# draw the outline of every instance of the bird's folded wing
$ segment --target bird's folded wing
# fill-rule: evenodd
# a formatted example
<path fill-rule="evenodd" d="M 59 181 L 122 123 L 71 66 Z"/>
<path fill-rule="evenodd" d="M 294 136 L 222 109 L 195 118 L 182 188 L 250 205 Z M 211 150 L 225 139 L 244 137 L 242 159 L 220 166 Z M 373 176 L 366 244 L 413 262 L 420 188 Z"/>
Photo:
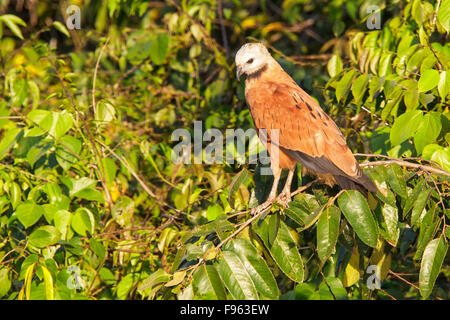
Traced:
<path fill-rule="evenodd" d="M 294 158 L 311 164 L 309 168 L 320 173 L 329 173 L 337 175 L 347 175 L 356 179 L 362 174 L 358 164 L 339 129 L 333 121 L 308 94 L 296 85 L 288 85 L 277 83 L 265 83 L 263 90 L 250 90 L 247 95 L 247 99 L 255 125 L 259 129 L 266 129 L 272 144 L 276 144 L 277 138 L 279 147 Z M 270 129 L 278 129 L 278 138 L 276 132 Z"/>

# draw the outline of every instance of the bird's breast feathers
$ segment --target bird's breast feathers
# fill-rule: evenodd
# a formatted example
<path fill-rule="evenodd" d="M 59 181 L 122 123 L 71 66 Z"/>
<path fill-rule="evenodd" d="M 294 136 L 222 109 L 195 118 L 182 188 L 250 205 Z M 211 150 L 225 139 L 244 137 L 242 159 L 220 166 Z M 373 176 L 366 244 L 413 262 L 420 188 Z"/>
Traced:
<path fill-rule="evenodd" d="M 334 122 L 308 94 L 304 91 L 289 77 L 272 75 L 268 81 L 266 74 L 256 79 L 252 79 L 246 83 L 246 97 L 256 128 L 269 130 L 267 135 L 271 136 L 270 130 L 277 129 L 278 133 L 279 147 L 295 152 L 297 151 L 315 158 L 325 157 L 347 175 L 355 176 L 361 173 L 359 167 L 341 132 Z"/>

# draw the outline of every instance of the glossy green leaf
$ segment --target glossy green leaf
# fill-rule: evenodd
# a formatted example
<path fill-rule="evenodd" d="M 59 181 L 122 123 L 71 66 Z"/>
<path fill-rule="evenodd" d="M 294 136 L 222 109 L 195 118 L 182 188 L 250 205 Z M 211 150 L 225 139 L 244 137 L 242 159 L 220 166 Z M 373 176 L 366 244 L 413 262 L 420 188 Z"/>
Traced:
<path fill-rule="evenodd" d="M 398 241 L 400 233 L 399 224 L 399 220 L 398 209 L 396 206 L 392 206 L 386 203 L 382 208 L 383 222 L 381 232 L 388 243 L 395 247 L 397 246 Z"/>
<path fill-rule="evenodd" d="M 280 219 L 280 223 L 277 235 L 272 244 L 269 243 L 269 223 L 265 220 L 261 221 L 254 225 L 256 232 L 266 246 L 274 260 L 283 272 L 292 280 L 298 282 L 302 282 L 304 275 L 304 267 L 302 258 L 298 250 L 296 242 L 287 225 Z"/>
<path fill-rule="evenodd" d="M 223 251 L 223 256 L 220 260 L 217 269 L 223 283 L 235 300 L 255 300 L 259 299 L 256 288 L 249 274 L 241 260 L 240 260 L 238 255 L 230 251 Z"/>
<path fill-rule="evenodd" d="M 376 247 L 378 236 L 378 230 L 376 222 L 366 200 L 362 194 L 354 190 L 347 190 L 341 194 L 338 199 L 338 204 L 342 212 L 360 239 L 366 244 L 371 247 Z"/>
<path fill-rule="evenodd" d="M 199 299 L 226 300 L 226 294 L 225 289 L 221 281 L 219 274 L 215 267 L 216 266 L 203 264 L 194 272 L 192 284 L 194 293 L 196 298 Z"/>
<path fill-rule="evenodd" d="M 324 210 L 318 221 L 317 226 L 316 232 L 317 240 L 317 251 L 318 255 L 322 262 L 326 261 L 328 257 L 334 254 L 339 231 L 341 212 L 337 207 L 333 205 Z"/>
<path fill-rule="evenodd" d="M 432 238 L 436 226 L 439 222 L 435 216 L 436 204 L 434 206 L 426 211 L 421 218 L 420 230 L 418 239 L 417 240 L 417 245 L 415 253 L 413 259 L 417 260 L 421 259 L 426 246 Z"/>
<path fill-rule="evenodd" d="M 403 170 L 402 170 L 400 166 L 396 164 L 391 164 L 387 169 L 387 176 L 390 187 L 399 195 L 404 198 L 408 197 L 407 196 L 407 192 L 406 183 Z"/>
<path fill-rule="evenodd" d="M 420 221 L 420 218 L 422 214 L 428 200 L 431 194 L 432 190 L 432 189 L 425 188 L 425 189 L 420 192 L 417 196 L 412 209 L 411 220 L 411 225 L 413 226 L 417 225 Z"/>
<path fill-rule="evenodd" d="M 435 283 L 436 279 L 439 274 L 445 257 L 448 249 L 448 245 L 446 242 L 444 237 L 440 237 L 429 242 L 426 247 L 423 255 L 421 265 L 419 277 L 419 286 L 422 297 L 428 298 L 431 293 Z"/>
<path fill-rule="evenodd" d="M 243 263 L 251 278 L 258 292 L 265 297 L 272 299 L 277 299 L 280 294 L 276 281 L 271 271 L 262 257 L 258 254 L 257 249 L 253 246 L 251 242 L 246 239 L 237 239 L 232 242 L 231 250 L 237 254 Z"/>

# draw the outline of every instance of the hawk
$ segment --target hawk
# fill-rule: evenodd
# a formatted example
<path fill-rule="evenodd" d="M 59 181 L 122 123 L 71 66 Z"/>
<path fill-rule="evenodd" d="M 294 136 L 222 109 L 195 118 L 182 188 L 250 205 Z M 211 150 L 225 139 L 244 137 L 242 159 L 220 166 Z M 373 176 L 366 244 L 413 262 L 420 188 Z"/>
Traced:
<path fill-rule="evenodd" d="M 247 43 L 240 48 L 235 57 L 238 79 L 244 74 L 246 75 L 245 88 L 245 97 L 259 137 L 264 132 L 262 141 L 269 153 L 274 181 L 267 202 L 272 202 L 276 199 L 281 203 L 286 205 L 291 199 L 290 188 L 297 162 L 302 164 L 303 172 L 315 175 L 325 183 L 331 186 L 337 184 L 343 189 L 349 189 L 358 190 L 367 196 L 367 191 L 376 192 L 376 186 L 362 171 L 340 130 L 335 123 L 322 109 L 315 100 L 304 91 L 297 84 L 271 55 L 265 46 L 259 43 Z M 282 169 L 289 169 L 286 184 L 277 199 L 276 195 Z"/>

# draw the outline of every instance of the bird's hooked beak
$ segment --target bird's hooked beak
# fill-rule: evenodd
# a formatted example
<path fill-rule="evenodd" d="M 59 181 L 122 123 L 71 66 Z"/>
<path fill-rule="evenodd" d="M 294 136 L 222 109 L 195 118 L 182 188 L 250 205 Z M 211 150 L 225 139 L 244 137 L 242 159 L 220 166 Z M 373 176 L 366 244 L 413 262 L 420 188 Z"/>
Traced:
<path fill-rule="evenodd" d="M 238 80 L 239 80 L 243 73 L 242 68 L 240 66 L 236 66 L 236 76 Z"/>

